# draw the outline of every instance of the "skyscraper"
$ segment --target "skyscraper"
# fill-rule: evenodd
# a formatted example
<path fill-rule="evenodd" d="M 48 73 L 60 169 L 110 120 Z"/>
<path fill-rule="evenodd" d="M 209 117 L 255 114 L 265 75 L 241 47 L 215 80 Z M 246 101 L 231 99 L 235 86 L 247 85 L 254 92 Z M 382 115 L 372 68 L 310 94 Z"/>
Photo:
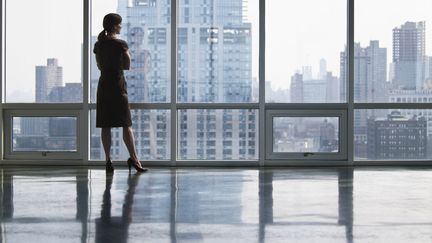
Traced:
<path fill-rule="evenodd" d="M 392 81 L 395 89 L 420 89 L 423 87 L 425 58 L 425 33 L 426 25 L 425 20 L 421 22 L 407 22 L 400 27 L 393 28 L 393 59 L 395 75 Z"/>
<path fill-rule="evenodd" d="M 387 83 L 387 65 L 386 48 L 379 48 L 379 41 L 370 41 L 370 45 L 365 48 L 361 47 L 359 43 L 355 43 L 354 50 L 354 98 L 355 102 L 387 102 L 388 98 Z M 355 147 L 358 148 L 364 147 L 367 142 L 367 126 L 368 110 L 354 110 L 354 125 Z M 347 52 L 345 51 L 341 53 L 340 63 L 340 87 L 341 99 L 342 101 L 346 100 L 346 86 L 348 85 Z M 366 152 L 366 149 L 356 149 L 356 157 L 366 157 L 365 153 L 358 154 L 362 151 Z M 375 113 L 380 111 L 372 111 L 373 115 L 379 115 Z"/>
<path fill-rule="evenodd" d="M 327 72 L 323 79 L 326 81 L 326 103 L 338 103 L 340 102 L 339 97 L 340 99 L 339 95 L 340 91 L 339 90 L 340 85 L 339 84 L 339 79 L 337 76 L 333 76 L 332 72 Z"/>
<path fill-rule="evenodd" d="M 320 79 L 324 79 L 327 75 L 327 61 L 323 58 L 319 60 L 321 61 L 320 62 L 319 67 L 320 67 L 319 72 L 319 77 Z"/>
<path fill-rule="evenodd" d="M 36 66 L 36 87 L 35 91 L 36 95 L 36 102 L 49 102 L 48 97 L 53 89 L 55 87 L 59 87 L 63 85 L 63 78 L 62 67 L 58 65 L 58 60 L 55 58 L 48 58 L 46 66 Z"/>
<path fill-rule="evenodd" d="M 303 75 L 298 73 L 295 73 L 291 78 L 290 88 L 291 96 L 291 102 L 294 103 L 303 103 L 304 101 L 304 96 L 303 98 L 304 93 L 303 82 Z"/>
<path fill-rule="evenodd" d="M 361 47 L 359 43 L 355 43 L 354 50 L 354 98 L 356 102 L 386 102 L 387 100 L 385 95 L 386 91 L 387 73 L 387 49 L 379 47 L 379 41 L 374 40 L 365 48 Z M 346 51 L 341 53 L 340 60 L 341 66 L 340 64 L 341 73 L 340 80 L 341 80 L 340 84 L 341 100 L 346 100 L 346 87 L 348 83 L 347 74 L 347 58 Z"/>
<path fill-rule="evenodd" d="M 366 54 L 369 58 L 369 62 L 368 64 L 369 68 L 368 72 L 369 74 L 369 78 L 367 86 L 367 97 L 363 102 L 388 102 L 387 93 L 388 84 L 387 73 L 387 49 L 380 47 L 379 41 L 375 40 L 371 40 L 369 46 L 365 50 Z"/>

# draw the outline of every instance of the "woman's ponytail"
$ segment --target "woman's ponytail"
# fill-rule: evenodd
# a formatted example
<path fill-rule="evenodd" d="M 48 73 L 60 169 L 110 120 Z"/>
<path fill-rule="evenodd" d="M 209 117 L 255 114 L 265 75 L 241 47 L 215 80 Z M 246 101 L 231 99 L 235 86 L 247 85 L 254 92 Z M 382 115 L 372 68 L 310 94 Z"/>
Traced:
<path fill-rule="evenodd" d="M 121 24 L 122 20 L 122 17 L 118 14 L 114 13 L 110 13 L 106 15 L 105 14 L 103 21 L 103 26 L 104 30 L 98 35 L 98 41 L 101 41 L 106 39 L 107 37 L 107 33 L 111 32 L 113 29 L 115 25 Z"/>
<path fill-rule="evenodd" d="M 97 40 L 98 38 L 98 41 L 101 41 L 106 39 L 106 35 L 105 31 L 106 33 L 105 29 L 103 30 L 99 33 Z"/>

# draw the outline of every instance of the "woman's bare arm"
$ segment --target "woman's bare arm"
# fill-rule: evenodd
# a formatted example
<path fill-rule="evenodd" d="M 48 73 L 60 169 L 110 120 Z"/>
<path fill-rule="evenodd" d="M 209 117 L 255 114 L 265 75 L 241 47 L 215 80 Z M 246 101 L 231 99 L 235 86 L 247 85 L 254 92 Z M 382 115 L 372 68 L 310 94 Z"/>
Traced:
<path fill-rule="evenodd" d="M 97 54 L 96 57 L 96 61 L 98 69 L 101 70 L 101 68 L 99 58 Z"/>
<path fill-rule="evenodd" d="M 125 70 L 129 70 L 130 68 L 131 61 L 131 57 L 129 51 L 127 50 L 125 50 L 123 54 L 122 61 L 124 71 Z"/>

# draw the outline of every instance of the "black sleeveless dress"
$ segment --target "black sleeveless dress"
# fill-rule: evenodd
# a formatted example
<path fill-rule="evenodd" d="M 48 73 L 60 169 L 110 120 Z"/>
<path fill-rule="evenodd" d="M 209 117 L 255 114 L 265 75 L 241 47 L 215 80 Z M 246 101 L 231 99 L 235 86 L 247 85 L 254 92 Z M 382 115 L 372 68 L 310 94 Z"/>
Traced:
<path fill-rule="evenodd" d="M 123 72 L 122 57 L 124 52 L 129 48 L 125 41 L 118 39 L 106 39 L 95 43 L 93 52 L 95 53 L 100 67 L 101 75 L 98 83 L 97 94 L 96 127 L 128 127 L 132 125 L 131 116 L 128 100 L 127 87 Z"/>

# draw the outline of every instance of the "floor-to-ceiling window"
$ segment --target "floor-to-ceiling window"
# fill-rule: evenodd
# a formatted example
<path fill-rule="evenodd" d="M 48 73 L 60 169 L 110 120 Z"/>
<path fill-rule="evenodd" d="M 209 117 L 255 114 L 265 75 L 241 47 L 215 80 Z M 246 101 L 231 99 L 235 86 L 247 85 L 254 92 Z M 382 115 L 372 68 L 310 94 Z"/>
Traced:
<path fill-rule="evenodd" d="M 360 106 L 354 111 L 354 153 L 355 159 L 361 161 L 374 160 L 427 160 L 432 158 L 431 150 L 432 140 L 432 112 L 431 108 L 432 98 L 432 15 L 428 9 L 432 7 L 432 3 L 426 0 L 404 1 L 395 1 L 390 3 L 363 0 L 355 2 L 355 39 L 353 56 L 354 60 L 354 102 Z"/>
<path fill-rule="evenodd" d="M 76 159 L 80 157 L 81 151 L 79 124 L 82 118 L 80 114 L 81 108 L 78 104 L 83 103 L 83 78 L 82 74 L 83 42 L 83 1 L 67 1 L 47 0 L 35 1 L 25 0 L 23 1 L 3 1 L 3 66 L 2 107 L 5 136 L 5 158 L 29 158 L 33 156 L 47 158 L 67 157 Z"/>
<path fill-rule="evenodd" d="M 297 159 L 347 159 L 346 146 L 346 109 L 347 95 L 345 88 L 347 81 L 339 78 L 345 74 L 341 68 L 343 64 L 339 53 L 346 48 L 347 34 L 347 0 L 331 0 L 319 1 L 315 0 L 299 1 L 274 0 L 265 2 L 265 76 L 266 128 L 266 153 L 267 159 L 285 159 L 290 158 Z"/>
<path fill-rule="evenodd" d="M 123 18 L 121 38 L 127 41 L 132 58 L 131 69 L 125 72 L 137 149 L 140 158 L 148 163 L 177 165 L 188 164 L 247 164 L 256 165 L 302 163 L 310 162 L 346 164 L 356 161 L 362 162 L 390 160 L 420 161 L 429 159 L 432 150 L 429 133 L 431 106 L 432 73 L 429 26 L 432 17 L 426 9 L 430 3 L 425 0 L 392 3 L 392 11 L 384 11 L 389 6 L 369 1 L 341 0 L 334 1 L 226 0 L 90 0 L 75 1 L 57 0 L 20 1 L 2 0 L 2 110 L 4 159 L 81 159 L 86 162 L 105 160 L 99 130 L 95 126 L 96 93 L 99 75 L 93 52 L 93 46 L 102 28 L 103 15 L 112 12 L 119 13 Z M 125 160 L 129 156 L 123 142 L 121 129 L 113 129 L 112 155 L 114 160 Z"/>

